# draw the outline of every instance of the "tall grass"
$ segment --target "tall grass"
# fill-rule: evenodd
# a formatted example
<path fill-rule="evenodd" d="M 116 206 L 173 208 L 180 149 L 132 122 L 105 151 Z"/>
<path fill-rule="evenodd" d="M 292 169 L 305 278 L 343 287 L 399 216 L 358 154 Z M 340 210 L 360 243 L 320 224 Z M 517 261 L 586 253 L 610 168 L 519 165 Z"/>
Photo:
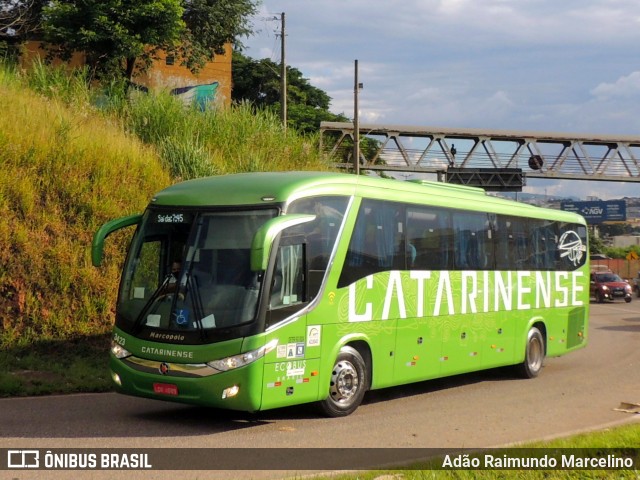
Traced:
<path fill-rule="evenodd" d="M 108 331 L 112 322 L 112 307 L 122 252 L 126 244 L 124 236 L 109 243 L 105 272 L 90 266 L 89 249 L 93 232 L 106 220 L 142 209 L 152 194 L 170 182 L 154 151 L 127 133 L 122 127 L 95 114 L 87 102 L 89 89 L 71 81 L 62 82 L 58 72 L 52 72 L 50 89 L 42 70 L 36 69 L 32 76 L 23 77 L 18 71 L 0 69 L 0 166 L 0 329 L 0 346 L 23 345 L 38 340 L 57 339 Z"/>
<path fill-rule="evenodd" d="M 284 132 L 278 119 L 268 113 L 254 111 L 247 104 L 232 108 L 201 111 L 184 105 L 180 100 L 167 94 L 145 95 L 135 92 L 126 96 L 123 84 L 93 85 L 86 70 L 69 71 L 37 62 L 27 71 L 0 64 L 0 181 L 0 346 L 24 346 L 36 341 L 74 338 L 105 333 L 111 328 L 119 273 L 130 232 L 118 232 L 108 239 L 104 268 L 96 269 L 90 265 L 89 248 L 93 233 L 106 220 L 141 211 L 155 192 L 171 183 L 182 179 L 237 172 L 280 170 L 325 170 L 329 168 L 318 152 L 317 137 L 303 137 L 292 131 Z"/>
<path fill-rule="evenodd" d="M 277 117 L 266 111 L 255 111 L 250 105 L 244 104 L 229 109 L 213 108 L 202 111 L 195 108 L 187 108 L 178 98 L 165 94 L 138 96 L 128 109 L 126 124 L 142 140 L 157 146 L 164 163 L 174 178 L 184 179 L 209 175 L 257 171 L 314 170 L 328 170 L 330 165 L 318 154 L 318 136 L 301 136 L 294 132 L 286 133 Z"/>

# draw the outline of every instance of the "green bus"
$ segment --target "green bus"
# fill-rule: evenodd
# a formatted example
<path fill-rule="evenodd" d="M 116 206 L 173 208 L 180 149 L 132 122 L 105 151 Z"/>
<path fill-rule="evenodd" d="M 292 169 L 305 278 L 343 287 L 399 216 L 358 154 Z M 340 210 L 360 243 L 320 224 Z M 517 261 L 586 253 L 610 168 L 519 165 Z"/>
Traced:
<path fill-rule="evenodd" d="M 325 172 L 272 172 L 237 174 L 191 180 L 168 187 L 155 195 L 144 213 L 109 221 L 96 232 L 92 247 L 92 264 L 100 266 L 106 236 L 121 228 L 137 225 L 122 272 L 109 366 L 117 391 L 131 395 L 235 410 L 256 411 L 316 401 L 327 416 L 347 416 L 361 404 L 365 391 L 512 364 L 523 377 L 533 378 L 540 374 L 545 356 L 559 356 L 587 345 L 589 278 L 586 223 L 580 215 L 541 208 L 491 196 L 477 188 L 430 182 L 411 182 Z"/>

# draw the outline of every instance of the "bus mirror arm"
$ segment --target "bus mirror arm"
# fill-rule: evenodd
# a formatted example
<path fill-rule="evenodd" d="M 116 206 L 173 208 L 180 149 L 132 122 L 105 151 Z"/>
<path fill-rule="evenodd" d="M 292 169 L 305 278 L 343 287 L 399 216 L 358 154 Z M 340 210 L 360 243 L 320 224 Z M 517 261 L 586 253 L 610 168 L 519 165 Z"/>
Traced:
<path fill-rule="evenodd" d="M 94 235 L 91 250 L 91 257 L 93 266 L 98 267 L 101 265 L 104 247 L 104 241 L 107 236 L 116 231 L 129 226 L 137 225 L 142 217 L 142 214 L 136 214 L 112 220 L 106 223 L 99 228 Z"/>
<path fill-rule="evenodd" d="M 253 237 L 250 262 L 251 270 L 255 272 L 264 271 L 267 269 L 268 261 L 271 247 L 277 235 L 286 229 L 295 226 L 312 221 L 316 219 L 316 215 L 298 214 L 290 214 L 273 218 L 261 226 Z"/>

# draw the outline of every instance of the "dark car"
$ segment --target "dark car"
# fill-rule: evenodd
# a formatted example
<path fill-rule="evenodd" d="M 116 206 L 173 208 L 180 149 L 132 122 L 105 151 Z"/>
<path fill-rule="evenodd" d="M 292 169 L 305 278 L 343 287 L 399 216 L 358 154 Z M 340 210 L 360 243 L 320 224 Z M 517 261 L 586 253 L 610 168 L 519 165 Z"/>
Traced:
<path fill-rule="evenodd" d="M 617 274 L 610 272 L 591 272 L 590 293 L 595 298 L 598 303 L 602 303 L 606 300 L 624 299 L 628 304 L 632 299 L 632 288 L 630 284 L 622 279 Z"/>

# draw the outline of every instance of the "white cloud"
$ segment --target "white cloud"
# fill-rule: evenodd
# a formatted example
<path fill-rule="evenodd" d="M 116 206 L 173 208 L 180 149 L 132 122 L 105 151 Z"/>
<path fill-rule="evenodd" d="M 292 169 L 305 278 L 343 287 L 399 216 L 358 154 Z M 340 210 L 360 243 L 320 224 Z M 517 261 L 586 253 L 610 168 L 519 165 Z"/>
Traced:
<path fill-rule="evenodd" d="M 640 95 L 640 71 L 635 71 L 630 74 L 619 78 L 613 83 L 601 83 L 591 91 L 593 95 L 601 99 L 606 99 L 612 97 L 627 97 Z"/>

